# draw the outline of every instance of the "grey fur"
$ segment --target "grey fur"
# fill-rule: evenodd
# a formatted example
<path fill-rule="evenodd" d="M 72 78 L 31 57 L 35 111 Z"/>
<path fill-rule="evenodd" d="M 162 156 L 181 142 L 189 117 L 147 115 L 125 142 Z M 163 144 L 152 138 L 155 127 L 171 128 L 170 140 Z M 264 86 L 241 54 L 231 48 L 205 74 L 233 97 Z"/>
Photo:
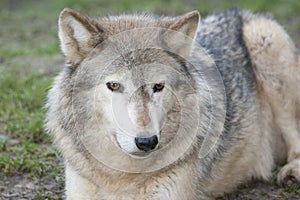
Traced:
<path fill-rule="evenodd" d="M 259 70 L 259 59 L 255 57 L 250 45 L 258 41 L 248 41 L 248 33 L 244 29 L 256 19 L 280 28 L 278 34 L 285 36 L 285 32 L 273 21 L 261 15 L 255 15 L 248 11 L 233 9 L 228 11 L 212 15 L 202 20 L 199 24 L 191 51 L 186 49 L 190 44 L 183 45 L 179 42 L 168 39 L 176 36 L 163 31 L 156 31 L 148 27 L 172 28 L 187 31 L 183 22 L 194 19 L 197 14 L 193 13 L 181 18 L 166 17 L 162 18 L 148 14 L 123 15 L 114 17 L 91 19 L 82 17 L 74 11 L 66 10 L 61 13 L 60 31 L 69 30 L 68 24 L 63 21 L 73 16 L 81 20 L 94 34 L 91 40 L 92 47 L 87 44 L 82 51 L 78 40 L 79 52 L 70 53 L 72 49 L 61 38 L 62 48 L 69 63 L 55 80 L 52 88 L 48 93 L 46 124 L 47 131 L 53 136 L 55 145 L 60 151 L 66 162 L 67 180 L 67 199 L 80 199 L 84 198 L 97 199 L 192 199 L 211 199 L 232 191 L 240 184 L 252 178 L 268 179 L 277 160 L 281 162 L 289 157 L 287 166 L 299 171 L 297 156 L 291 158 L 289 152 L 299 152 L 290 149 L 282 138 L 290 138 L 287 134 L 277 129 L 281 126 L 272 113 L 272 105 L 277 104 L 277 99 L 267 100 L 268 90 L 259 90 L 260 84 L 268 83 L 269 77 L 259 83 L 258 78 L 263 72 Z M 174 98 L 169 96 L 169 110 L 167 110 L 165 125 L 161 131 L 159 151 L 145 160 L 136 160 L 108 144 L 107 128 L 111 122 L 106 116 L 106 107 L 97 106 L 98 86 L 104 84 L 105 78 L 116 74 L 120 77 L 126 73 L 133 84 L 138 88 L 130 100 L 138 105 L 141 101 L 142 116 L 146 113 L 147 105 L 153 101 L 150 81 L 163 73 L 171 90 L 175 91 Z M 123 165 L 123 167 L 138 172 L 132 173 L 112 169 L 104 163 L 98 162 L 102 155 L 114 166 Z M 180 154 L 175 161 L 160 169 L 151 170 L 153 166 L 157 166 L 166 159 L 172 158 Z M 133 32 L 114 40 L 114 35 L 143 27 L 137 34 Z M 170 67 L 176 72 L 180 72 L 181 76 L 167 72 L 166 68 L 159 68 L 157 63 Z M 185 134 L 177 136 L 174 135 L 180 129 L 179 122 L 184 118 L 182 130 Z M 295 47 L 282 39 L 282 43 L 287 44 L 287 52 Z M 189 149 L 183 149 L 182 144 L 191 141 Z M 195 138 L 192 134 L 197 123 L 199 128 Z M 96 158 L 91 152 L 98 152 L 99 145 L 101 156 Z M 95 47 L 95 38 L 102 38 Z M 264 59 L 276 58 L 271 54 Z M 126 84 L 120 93 L 126 92 Z M 300 174 L 295 173 L 294 176 L 299 179 Z M 90 48 L 90 53 L 84 53 Z M 294 60 L 296 66 L 299 60 Z M 276 154 L 282 150 L 282 155 Z M 274 51 L 271 46 L 269 52 Z M 284 172 L 283 177 L 288 173 Z"/>

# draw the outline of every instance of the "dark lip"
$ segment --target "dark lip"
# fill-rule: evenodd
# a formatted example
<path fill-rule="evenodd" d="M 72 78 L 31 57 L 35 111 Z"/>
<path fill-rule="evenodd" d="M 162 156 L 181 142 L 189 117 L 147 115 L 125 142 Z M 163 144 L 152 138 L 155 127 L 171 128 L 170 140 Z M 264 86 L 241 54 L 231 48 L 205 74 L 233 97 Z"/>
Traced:
<path fill-rule="evenodd" d="M 110 134 L 110 138 L 114 144 L 116 144 L 120 149 L 121 147 L 116 137 L 116 135 L 115 131 L 111 131 Z"/>
<path fill-rule="evenodd" d="M 136 152 L 134 153 L 130 153 L 131 156 L 135 158 L 142 158 L 140 159 L 146 158 L 150 156 L 152 152 Z"/>
<path fill-rule="evenodd" d="M 137 156 L 143 157 L 147 156 L 151 154 L 151 152 L 134 152 L 136 153 L 131 153 L 132 155 Z"/>

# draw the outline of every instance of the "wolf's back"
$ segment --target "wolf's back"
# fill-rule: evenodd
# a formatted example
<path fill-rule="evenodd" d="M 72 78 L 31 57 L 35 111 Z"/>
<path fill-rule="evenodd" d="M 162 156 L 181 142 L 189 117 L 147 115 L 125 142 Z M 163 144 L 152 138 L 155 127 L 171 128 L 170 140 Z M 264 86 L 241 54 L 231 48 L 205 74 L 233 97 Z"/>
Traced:
<path fill-rule="evenodd" d="M 224 138 L 228 141 L 242 136 L 236 134 L 241 127 L 242 120 L 246 117 L 251 114 L 251 110 L 254 106 L 254 94 L 255 80 L 253 71 L 247 48 L 243 39 L 243 27 L 244 19 L 243 15 L 248 15 L 247 11 L 243 11 L 236 9 L 232 9 L 222 13 L 211 15 L 201 21 L 197 33 L 196 42 L 202 46 L 207 51 L 214 61 L 221 75 L 225 90 L 226 96 L 226 121 L 223 136 L 229 136 Z"/>

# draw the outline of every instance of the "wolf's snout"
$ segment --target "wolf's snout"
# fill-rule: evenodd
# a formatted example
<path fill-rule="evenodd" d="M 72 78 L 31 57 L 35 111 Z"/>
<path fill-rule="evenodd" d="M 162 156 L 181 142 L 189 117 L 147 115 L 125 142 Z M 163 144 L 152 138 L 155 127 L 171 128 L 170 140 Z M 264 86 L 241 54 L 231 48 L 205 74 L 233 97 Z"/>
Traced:
<path fill-rule="evenodd" d="M 140 137 L 136 137 L 135 140 L 136 145 L 138 148 L 138 149 L 146 152 L 151 150 L 155 149 L 156 145 L 157 147 L 158 142 L 158 138 L 155 134 L 154 136 L 146 138 Z"/>

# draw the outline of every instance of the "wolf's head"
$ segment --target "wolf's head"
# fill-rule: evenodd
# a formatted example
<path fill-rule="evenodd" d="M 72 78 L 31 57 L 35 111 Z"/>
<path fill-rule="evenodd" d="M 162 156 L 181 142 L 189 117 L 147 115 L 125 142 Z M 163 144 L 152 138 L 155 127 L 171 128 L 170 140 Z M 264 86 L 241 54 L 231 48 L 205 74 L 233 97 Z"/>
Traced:
<path fill-rule="evenodd" d="M 160 155 L 159 151 L 170 153 L 169 157 L 175 156 L 190 144 L 187 138 L 194 136 L 191 132 L 196 132 L 199 118 L 199 107 L 196 93 L 201 81 L 196 81 L 190 73 L 188 60 L 199 21 L 199 13 L 195 11 L 178 17 L 156 17 L 148 14 L 134 15 L 124 15 L 113 17 L 93 19 L 84 16 L 73 10 L 65 9 L 59 16 L 59 36 L 62 50 L 68 63 L 56 82 L 57 87 L 60 87 L 62 101 L 58 104 L 66 104 L 59 109 L 73 113 L 60 118 L 61 123 L 66 125 L 80 147 L 84 147 L 92 152 L 107 153 L 113 157 L 117 153 L 122 153 L 124 158 L 126 154 L 133 158 L 148 158 L 155 154 L 157 159 Z M 202 100 L 206 98 L 204 86 Z M 168 147 L 172 143 L 172 151 L 168 151 Z M 75 129 L 70 131 L 71 124 Z"/>

